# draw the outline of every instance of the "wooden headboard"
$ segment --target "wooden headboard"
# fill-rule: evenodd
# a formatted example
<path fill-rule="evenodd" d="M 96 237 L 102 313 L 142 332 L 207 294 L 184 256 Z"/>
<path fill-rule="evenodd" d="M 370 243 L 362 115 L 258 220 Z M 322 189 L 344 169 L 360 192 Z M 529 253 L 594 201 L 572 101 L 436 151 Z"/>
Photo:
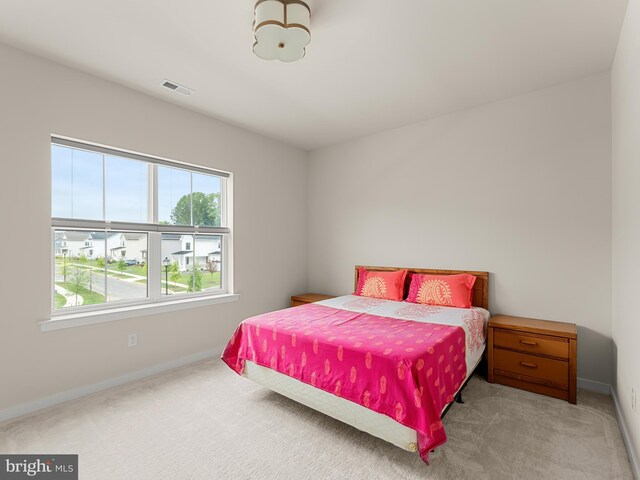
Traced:
<path fill-rule="evenodd" d="M 407 297 L 412 274 L 451 275 L 467 273 L 476 277 L 476 281 L 473 288 L 472 297 L 472 305 L 484 308 L 488 310 L 488 292 L 489 272 L 473 271 L 443 270 L 433 269 L 407 268 L 408 274 L 405 281 L 404 294 L 404 298 Z M 403 270 L 403 267 L 358 266 L 355 266 L 355 273 L 354 291 L 357 290 L 359 272 L 359 268 L 364 268 L 371 271 L 392 271 Z"/>

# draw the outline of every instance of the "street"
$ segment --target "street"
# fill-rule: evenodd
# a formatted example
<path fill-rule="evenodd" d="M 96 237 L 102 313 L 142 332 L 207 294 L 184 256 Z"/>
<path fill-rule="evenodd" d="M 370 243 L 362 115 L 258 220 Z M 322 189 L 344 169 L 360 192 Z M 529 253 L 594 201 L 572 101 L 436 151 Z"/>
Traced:
<path fill-rule="evenodd" d="M 107 278 L 108 302 L 123 300 L 130 300 L 144 298 L 147 296 L 147 285 L 135 282 L 130 279 L 121 279 L 108 275 Z M 89 273 L 91 276 L 92 291 L 105 295 L 105 278 L 102 272 L 99 273 L 92 269 L 88 269 L 87 276 L 83 286 L 88 289 L 90 284 L 89 279 Z M 55 280 L 57 282 L 64 282 L 63 275 L 58 270 Z M 67 281 L 71 280 L 71 275 L 69 272 L 67 276 Z"/>

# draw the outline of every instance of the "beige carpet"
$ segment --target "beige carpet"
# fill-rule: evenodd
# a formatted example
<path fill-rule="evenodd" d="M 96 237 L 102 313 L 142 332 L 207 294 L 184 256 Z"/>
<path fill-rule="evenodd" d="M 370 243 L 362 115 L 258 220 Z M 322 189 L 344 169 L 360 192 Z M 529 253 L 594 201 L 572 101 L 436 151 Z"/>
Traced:
<path fill-rule="evenodd" d="M 610 399 L 606 396 L 580 391 L 577 405 L 488 383 L 478 377 L 473 378 L 465 391 L 465 405 L 453 405 L 444 422 L 450 440 L 431 457 L 431 466 L 425 465 L 418 457 L 300 405 L 236 375 L 219 361 L 210 360 L 106 391 L 0 425 L 0 453 L 79 453 L 81 479 L 93 480 L 224 479 L 616 479 L 632 479 L 629 464 Z"/>

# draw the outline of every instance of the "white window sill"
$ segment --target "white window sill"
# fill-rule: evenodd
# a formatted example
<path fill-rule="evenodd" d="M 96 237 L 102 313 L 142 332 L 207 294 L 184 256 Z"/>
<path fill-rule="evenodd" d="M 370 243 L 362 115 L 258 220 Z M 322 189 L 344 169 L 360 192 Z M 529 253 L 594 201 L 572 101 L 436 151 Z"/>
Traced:
<path fill-rule="evenodd" d="M 108 309 L 88 312 L 56 316 L 50 319 L 39 322 L 41 331 L 49 331 L 94 324 L 130 318 L 191 308 L 195 308 L 209 305 L 232 302 L 239 299 L 240 294 L 223 294 L 221 295 L 191 298 L 147 304 Z"/>

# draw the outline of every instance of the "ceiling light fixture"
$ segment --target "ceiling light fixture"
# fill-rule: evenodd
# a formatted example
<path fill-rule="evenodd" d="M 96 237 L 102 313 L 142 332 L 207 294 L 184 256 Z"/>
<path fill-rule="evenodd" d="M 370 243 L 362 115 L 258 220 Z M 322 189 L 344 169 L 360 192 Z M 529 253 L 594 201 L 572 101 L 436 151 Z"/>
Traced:
<path fill-rule="evenodd" d="M 301 0 L 258 0 L 255 5 L 254 35 L 255 39 L 253 50 L 258 57 L 265 60 L 279 60 L 283 62 L 294 62 L 303 58 L 306 52 L 306 47 L 310 41 L 310 7 Z"/>

